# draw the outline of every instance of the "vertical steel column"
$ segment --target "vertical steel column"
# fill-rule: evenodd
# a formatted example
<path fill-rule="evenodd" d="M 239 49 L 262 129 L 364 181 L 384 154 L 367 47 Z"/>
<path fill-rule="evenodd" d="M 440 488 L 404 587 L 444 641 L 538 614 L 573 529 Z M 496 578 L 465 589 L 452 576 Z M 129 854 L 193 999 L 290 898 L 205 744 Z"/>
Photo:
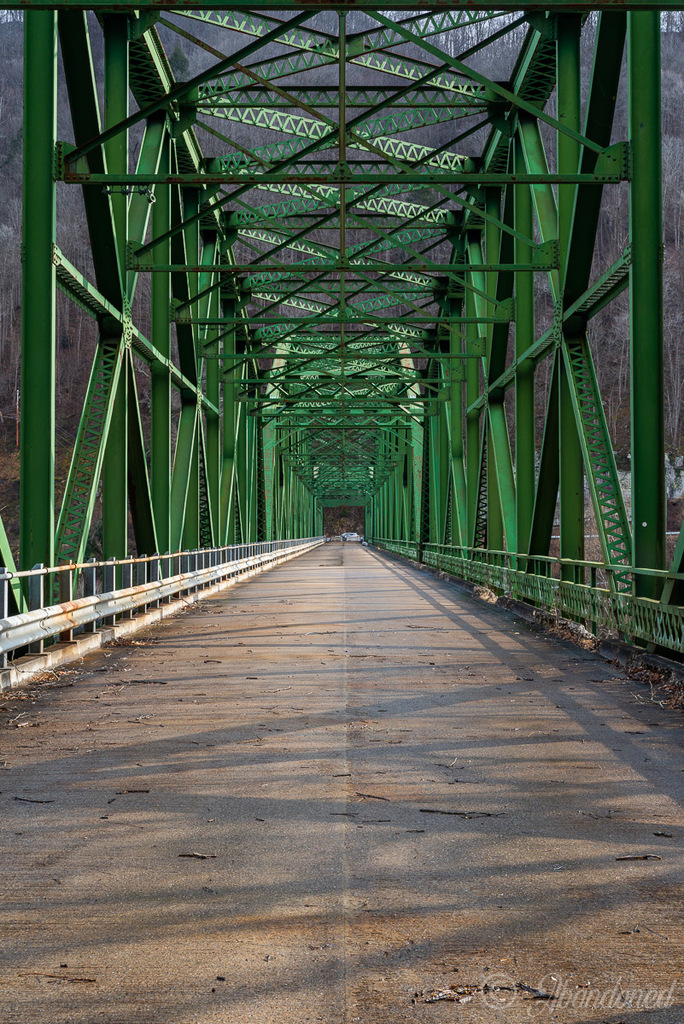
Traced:
<path fill-rule="evenodd" d="M 211 512 L 211 520 L 215 533 L 212 542 L 218 543 L 220 468 L 220 415 L 207 411 L 206 422 L 206 463 L 205 468 L 208 500 Z M 219 359 L 209 358 L 206 362 L 206 392 L 208 400 L 219 409 L 220 407 L 220 372 Z M 207 333 L 206 346 L 207 355 L 217 356 L 218 352 L 217 342 L 218 328 L 210 326 Z M 215 232 L 210 232 L 204 238 L 203 260 L 207 249 L 212 255 L 212 262 L 217 263 L 217 249 Z M 210 318 L 217 317 L 219 313 L 219 289 L 215 287 L 208 305 L 208 314 Z"/>
<path fill-rule="evenodd" d="M 198 405 L 196 427 L 194 436 L 187 483 L 187 494 L 185 516 L 183 528 L 183 547 L 193 549 L 197 548 L 200 544 L 199 481 L 200 468 L 199 463 L 202 425 L 202 411 Z M 189 265 L 195 266 L 199 265 L 199 222 L 196 220 L 184 229 L 186 259 Z M 184 188 L 182 192 L 183 206 L 183 217 L 194 218 L 199 211 L 199 190 L 195 188 Z M 199 385 L 199 349 L 198 340 L 200 328 L 196 323 L 191 326 L 194 363 Z M 187 279 L 189 296 L 197 295 L 199 278 L 197 273 L 187 273 Z M 199 314 L 197 302 L 189 305 L 188 312 L 192 318 L 197 318 Z M 193 395 L 188 401 L 195 400 Z"/>
<path fill-rule="evenodd" d="M 152 366 L 151 377 L 151 493 L 159 547 L 164 552 L 170 548 L 171 421 L 171 398 L 170 377 L 168 368 L 155 361 Z M 170 275 L 163 272 L 151 273 L 151 324 L 152 342 L 163 357 L 169 359 L 171 354 L 169 313 L 170 293 Z M 171 227 L 171 198 L 169 186 L 159 184 L 155 186 L 155 203 L 152 209 L 152 237 L 160 237 Z M 170 264 L 170 243 L 168 238 L 153 249 L 154 258 L 161 264 Z M 166 140 L 163 147 L 159 165 L 159 174 L 170 173 L 170 142 Z"/>
<path fill-rule="evenodd" d="M 20 547 L 21 568 L 28 568 L 37 563 L 52 565 L 54 560 L 55 335 L 55 269 L 52 259 L 55 236 L 55 186 L 53 176 L 54 145 L 56 132 L 57 18 L 55 11 L 24 11 L 24 110 L 22 320 Z"/>
<path fill-rule="evenodd" d="M 239 512 L 239 523 L 241 534 L 242 543 L 248 542 L 249 516 L 249 508 L 248 504 L 249 496 L 247 448 L 247 403 L 243 402 L 239 415 L 235 443 L 235 467 L 236 499 Z M 286 477 L 291 479 L 291 471 L 288 467 Z M 294 536 L 290 531 L 288 537 Z"/>
<path fill-rule="evenodd" d="M 257 460 L 259 456 L 257 450 L 256 416 L 248 414 L 245 419 L 246 435 L 247 480 L 248 508 L 247 525 L 249 542 L 253 543 L 257 540 L 258 500 L 258 481 Z M 251 401 L 245 406 L 248 413 L 254 411 L 257 403 Z M 255 393 L 257 385 L 252 385 L 250 389 L 250 397 Z M 255 371 L 250 367 L 251 376 Z"/>
<path fill-rule="evenodd" d="M 502 550 L 504 546 L 504 525 L 502 511 L 500 488 L 505 485 L 497 470 L 494 439 L 487 446 L 487 512 L 488 546 L 494 550 Z M 487 263 L 495 263 L 499 262 L 501 239 L 501 229 L 489 219 L 485 226 L 485 259 Z M 486 188 L 485 193 L 485 210 L 491 217 L 501 220 L 501 191 L 497 188 Z M 486 291 L 490 301 L 485 305 L 483 310 L 486 316 L 492 316 L 496 298 L 498 273 L 488 271 L 484 276 L 486 284 Z M 487 324 L 484 329 L 486 339 L 487 367 L 491 358 L 492 339 L 494 324 Z M 506 538 L 507 547 L 512 545 L 514 538 Z M 492 401 L 488 396 L 488 406 L 486 414 L 489 418 L 489 407 Z M 496 399 L 502 407 L 504 400 Z M 481 333 L 480 327 L 477 334 Z"/>
<path fill-rule="evenodd" d="M 466 543 L 466 494 L 463 431 L 463 397 L 464 361 L 456 358 L 462 351 L 461 323 L 452 323 L 449 328 L 450 344 L 449 376 L 450 384 L 450 402 L 449 406 L 450 422 L 452 507 L 452 543 L 462 545 Z M 463 305 L 462 300 L 458 298 L 449 301 L 448 309 L 451 316 L 461 317 Z"/>
<path fill-rule="evenodd" d="M 397 436 L 395 440 L 395 457 L 396 463 L 394 472 L 395 490 L 395 503 L 396 517 L 395 526 L 397 539 L 402 539 L 405 535 L 405 497 L 404 472 L 405 456 L 400 453 L 404 446 L 404 443 L 401 438 Z M 448 487 L 448 475 L 445 484 Z"/>
<path fill-rule="evenodd" d="M 202 428 L 201 414 L 198 408 L 197 415 L 197 421 L 190 461 L 187 483 L 187 495 L 186 512 L 183 527 L 183 547 L 194 549 L 200 545 L 199 487 L 199 477 L 200 473 L 199 456 L 200 432 Z"/>
<path fill-rule="evenodd" d="M 395 467 L 392 471 L 389 478 L 391 507 L 390 505 L 392 537 L 397 539 L 401 536 L 400 503 L 400 493 L 397 467 L 395 463 Z M 396 458 L 397 440 L 394 435 L 388 435 L 388 458 L 391 463 L 395 462 Z"/>
<path fill-rule="evenodd" d="M 127 399 L 128 373 L 122 371 L 118 384 L 103 463 L 103 550 L 105 557 L 124 558 L 127 553 L 128 527 L 128 484 Z M 128 21 L 127 15 L 104 15 L 104 129 L 113 127 L 127 117 L 129 105 Z M 112 193 L 111 202 L 119 264 L 122 269 L 125 263 L 128 211 L 128 195 L 120 190 Z M 128 131 L 121 131 L 105 144 L 107 168 L 110 173 L 128 173 Z M 125 275 L 122 271 L 121 278 L 125 282 Z"/>
<path fill-rule="evenodd" d="M 432 468 L 431 437 L 431 429 L 428 403 L 424 403 L 423 425 L 422 467 L 417 534 L 417 561 L 422 563 L 424 547 L 431 539 L 430 504 L 431 481 L 430 476 Z"/>
<path fill-rule="evenodd" d="M 219 536 L 224 544 L 234 543 L 234 476 L 236 405 L 235 398 L 235 337 L 236 333 L 234 324 L 230 324 L 225 330 L 222 350 L 224 355 L 230 357 L 220 363 L 223 367 L 222 382 L 223 408 L 222 429 L 221 496 L 220 503 Z M 224 299 L 222 304 L 225 316 L 230 320 L 235 316 L 235 301 Z M 277 519 L 275 527 L 274 537 L 278 537 L 277 528 Z M 277 486 L 277 479 L 274 479 L 274 492 Z M 276 444 L 274 452 L 279 451 Z"/>
<path fill-rule="evenodd" d="M 560 553 L 562 558 L 581 560 L 584 556 L 584 467 L 577 426 L 564 364 L 559 360 L 560 382 L 559 400 L 560 446 Z M 576 132 L 581 131 L 580 52 L 581 15 L 564 13 L 557 18 L 557 99 L 559 121 Z M 561 268 L 565 268 L 570 240 L 576 187 L 566 184 L 558 186 L 558 225 Z M 558 171 L 573 174 L 578 171 L 580 158 L 580 144 L 559 131 L 557 135 Z M 573 578 L 572 568 L 563 571 L 564 578 Z M 562 295 L 564 281 L 560 281 L 560 291 Z"/>
<path fill-rule="evenodd" d="M 466 363 L 466 469 L 467 491 L 467 530 L 465 544 L 472 547 L 477 513 L 479 477 L 480 473 L 480 410 L 471 410 L 480 393 L 480 360 L 476 358 L 467 358 Z M 466 336 L 466 351 L 472 348 L 478 337 L 477 324 L 467 323 L 465 332 Z M 466 289 L 465 296 L 466 317 L 471 318 L 475 316 L 474 294 L 471 289 Z"/>
<path fill-rule="evenodd" d="M 420 531 L 421 479 L 422 465 L 422 427 L 416 416 L 411 420 L 410 427 L 409 473 L 408 474 L 410 490 L 409 497 L 409 506 L 410 524 L 408 538 L 411 542 L 419 543 Z"/>
<path fill-rule="evenodd" d="M 631 354 L 632 487 L 632 504 L 635 568 L 664 568 L 665 552 L 664 406 L 663 393 L 662 189 L 660 62 L 660 12 L 633 12 L 628 13 L 629 125 L 632 159 L 632 178 L 630 190 L 630 232 L 632 255 L 630 286 Z M 637 580 L 636 589 L 641 596 L 658 597 L 657 582 L 644 577 Z"/>
<path fill-rule="evenodd" d="M 429 518 L 428 529 L 425 539 L 427 543 L 441 543 L 440 536 L 441 523 L 440 519 L 441 505 L 440 496 L 441 438 L 440 419 L 437 409 L 437 385 L 427 385 L 426 390 L 426 398 L 429 394 L 432 400 L 426 404 L 426 412 L 432 413 L 426 421 L 430 432 L 430 454 Z M 435 361 L 428 361 L 427 375 L 434 379 L 435 369 Z"/>
<path fill-rule="evenodd" d="M 411 540 L 413 528 L 411 518 L 412 472 L 411 439 L 411 428 L 407 425 L 401 429 L 403 452 L 401 462 L 402 500 L 402 526 L 401 539 L 405 541 Z"/>
<path fill-rule="evenodd" d="M 283 496 L 284 476 L 282 456 L 282 428 L 276 425 L 273 453 L 274 468 L 273 475 L 273 539 L 283 539 Z"/>
<path fill-rule="evenodd" d="M 517 545 L 519 553 L 528 553 L 534 503 L 535 473 L 535 417 L 534 364 L 530 361 L 516 363 L 515 400 L 515 442 Z M 535 333 L 534 277 L 532 273 L 516 273 L 515 280 L 516 317 L 515 326 L 515 354 L 517 360 L 534 343 Z M 533 212 L 530 188 L 526 185 L 516 185 L 514 192 L 514 225 L 518 233 L 533 239 Z M 515 263 L 524 264 L 531 262 L 531 247 L 517 236 L 514 243 Z M 516 138 L 514 149 L 514 164 L 516 173 L 524 175 L 526 167 L 520 143 Z"/>

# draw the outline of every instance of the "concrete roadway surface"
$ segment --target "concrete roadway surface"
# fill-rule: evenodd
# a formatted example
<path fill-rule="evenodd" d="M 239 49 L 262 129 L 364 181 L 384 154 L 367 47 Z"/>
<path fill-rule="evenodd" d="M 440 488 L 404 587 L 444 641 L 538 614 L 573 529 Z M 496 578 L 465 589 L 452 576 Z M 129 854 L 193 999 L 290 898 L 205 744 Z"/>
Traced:
<path fill-rule="evenodd" d="M 1 906 L 0 1023 L 5 1024 L 352 1024 L 482 1024 L 586 1024 L 684 1024 L 682 883 L 684 761 L 682 715 L 650 702 L 650 691 L 583 649 L 541 636 L 507 613 L 464 595 L 455 585 L 355 544 L 329 544 L 210 599 L 145 635 L 108 648 L 46 683 L 37 701 L 4 694 L 0 728 Z"/>

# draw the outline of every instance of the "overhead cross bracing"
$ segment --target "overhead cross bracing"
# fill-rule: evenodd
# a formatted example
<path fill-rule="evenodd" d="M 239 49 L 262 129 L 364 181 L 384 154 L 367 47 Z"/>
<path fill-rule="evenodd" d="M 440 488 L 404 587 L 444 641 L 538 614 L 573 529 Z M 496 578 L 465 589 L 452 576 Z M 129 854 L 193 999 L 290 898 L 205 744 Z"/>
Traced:
<path fill-rule="evenodd" d="M 684 540 L 678 544 L 666 576 L 663 441 L 659 13 L 647 3 L 482 8 L 448 3 L 418 13 L 397 0 L 383 8 L 306 5 L 275 10 L 265 5 L 160 4 L 110 8 L 64 0 L 30 0 L 26 13 L 26 204 L 24 224 L 24 398 L 22 563 L 82 560 L 87 554 L 101 486 L 104 556 L 127 554 L 130 513 L 140 553 L 321 532 L 324 505 L 364 505 L 369 535 L 399 551 L 459 570 L 504 591 L 523 573 L 524 598 L 544 605 L 558 600 L 548 580 L 559 578 L 578 618 L 592 623 L 580 586 L 604 590 L 618 626 L 637 621 L 629 599 L 665 600 L 658 613 L 676 617 L 660 634 L 676 633 Z M 100 337 L 61 510 L 54 510 L 54 380 L 54 283 L 99 324 Z M 630 286 L 632 507 L 625 505 L 588 337 L 592 320 Z M 90 231 L 91 266 L 78 266 L 67 239 L 54 234 L 56 186 L 81 189 Z M 595 244 L 603 197 L 628 190 L 631 221 L 627 245 L 598 266 Z M 601 553 L 586 561 L 585 481 Z M 150 372 L 149 421 L 136 370 L 141 364 Z M 57 102 L 64 92 L 72 127 L 55 129 Z M 621 81 L 629 93 L 629 117 L 615 119 Z M 65 74 L 57 80 L 56 39 Z"/>

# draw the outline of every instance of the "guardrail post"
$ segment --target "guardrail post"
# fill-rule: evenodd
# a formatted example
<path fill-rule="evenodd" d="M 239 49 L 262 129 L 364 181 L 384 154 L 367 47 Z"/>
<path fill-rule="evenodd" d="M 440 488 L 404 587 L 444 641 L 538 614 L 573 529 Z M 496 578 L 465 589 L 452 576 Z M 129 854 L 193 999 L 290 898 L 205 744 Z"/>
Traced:
<path fill-rule="evenodd" d="M 97 573 L 96 564 L 96 560 L 94 557 L 89 560 L 89 566 L 83 570 L 84 597 L 91 597 L 95 596 L 97 591 L 96 582 Z M 93 621 L 84 625 L 82 632 L 92 634 L 97 631 L 97 620 L 93 618 Z"/>
<path fill-rule="evenodd" d="M 73 600 L 73 569 L 70 567 L 59 570 L 59 604 L 67 604 Z M 69 643 L 73 642 L 73 627 L 60 632 L 59 637 L 59 641 L 63 643 Z"/>
<path fill-rule="evenodd" d="M 0 620 L 7 618 L 9 614 L 9 587 L 6 567 L 0 565 Z M 7 652 L 0 652 L 0 669 L 6 668 L 8 664 Z"/>
<path fill-rule="evenodd" d="M 153 583 L 158 583 L 160 578 L 160 570 L 159 555 L 155 551 L 148 565 L 148 582 Z M 160 607 L 160 600 L 156 599 L 149 603 L 148 607 L 155 609 Z"/>
<path fill-rule="evenodd" d="M 161 576 L 162 580 L 169 579 L 173 574 L 173 560 L 168 551 L 167 551 L 161 561 Z M 169 595 L 160 600 L 162 604 L 170 604 L 172 599 L 172 595 Z"/>
<path fill-rule="evenodd" d="M 44 576 L 37 571 L 44 569 L 44 563 L 39 563 L 33 566 L 32 572 L 38 573 L 29 577 L 29 611 L 44 608 Z M 34 654 L 42 654 L 44 649 L 44 642 L 42 639 L 29 645 L 29 653 Z"/>
<path fill-rule="evenodd" d="M 103 568 L 103 593 L 110 593 L 115 591 L 116 587 L 116 560 L 113 558 L 107 561 Z M 103 626 L 113 626 L 115 623 L 115 615 L 112 615 L 103 617 Z"/>
<path fill-rule="evenodd" d="M 197 562 L 197 558 L 196 549 L 192 549 L 189 554 L 189 573 L 192 574 L 196 571 Z M 195 592 L 196 588 L 194 585 L 187 588 L 187 593 L 190 594 Z"/>
<path fill-rule="evenodd" d="M 147 556 L 143 554 L 140 559 L 136 564 L 136 576 L 135 583 L 136 587 L 144 586 L 148 580 L 148 569 Z M 138 610 L 144 613 L 147 609 L 147 604 L 141 604 Z"/>
<path fill-rule="evenodd" d="M 121 565 L 121 585 L 122 589 L 130 589 L 133 585 L 133 567 L 131 562 L 126 562 Z M 122 619 L 128 620 L 132 620 L 134 616 L 134 609 L 130 609 L 122 613 Z"/>
<path fill-rule="evenodd" d="M 190 554 L 187 552 L 183 552 L 180 556 L 180 571 L 181 575 L 185 576 L 189 575 L 191 562 L 190 561 Z M 179 597 L 183 596 L 189 588 L 185 585 L 181 585 L 178 592 Z"/>

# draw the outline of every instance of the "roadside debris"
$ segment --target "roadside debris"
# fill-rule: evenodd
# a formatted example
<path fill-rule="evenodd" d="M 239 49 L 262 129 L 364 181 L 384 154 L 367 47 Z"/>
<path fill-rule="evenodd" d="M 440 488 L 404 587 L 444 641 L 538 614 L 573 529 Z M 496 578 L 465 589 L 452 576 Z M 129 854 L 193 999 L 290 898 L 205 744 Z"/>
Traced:
<path fill-rule="evenodd" d="M 501 816 L 505 813 L 504 811 L 496 812 L 472 811 L 457 811 L 438 809 L 420 808 L 420 813 L 447 815 L 462 817 L 468 819 L 482 817 L 496 817 Z"/>
<path fill-rule="evenodd" d="M 543 1000 L 553 1000 L 557 997 L 552 993 L 537 989 L 520 981 L 516 983 L 516 989 L 530 994 L 534 999 Z"/>
<path fill-rule="evenodd" d="M 450 986 L 446 988 L 434 990 L 424 995 L 422 1000 L 426 1003 L 434 1003 L 442 1001 L 450 1001 L 463 1004 L 471 1001 L 474 993 L 482 991 L 479 986 L 462 986 Z"/>
<path fill-rule="evenodd" d="M 33 972 L 23 972 L 18 976 L 23 977 L 43 977 L 57 981 L 73 983 L 96 983 L 96 979 L 92 978 L 74 977 L 48 973 L 31 971 Z"/>
<path fill-rule="evenodd" d="M 448 1001 L 464 1004 L 472 1001 L 474 995 L 480 993 L 484 994 L 503 991 L 518 992 L 529 999 L 537 1001 L 550 1001 L 557 998 L 556 994 L 542 990 L 529 985 L 522 981 L 518 981 L 513 985 L 490 985 L 486 983 L 482 986 L 478 985 L 451 985 L 438 989 L 415 992 L 413 1002 L 421 998 L 424 1003 L 433 1003 Z"/>

